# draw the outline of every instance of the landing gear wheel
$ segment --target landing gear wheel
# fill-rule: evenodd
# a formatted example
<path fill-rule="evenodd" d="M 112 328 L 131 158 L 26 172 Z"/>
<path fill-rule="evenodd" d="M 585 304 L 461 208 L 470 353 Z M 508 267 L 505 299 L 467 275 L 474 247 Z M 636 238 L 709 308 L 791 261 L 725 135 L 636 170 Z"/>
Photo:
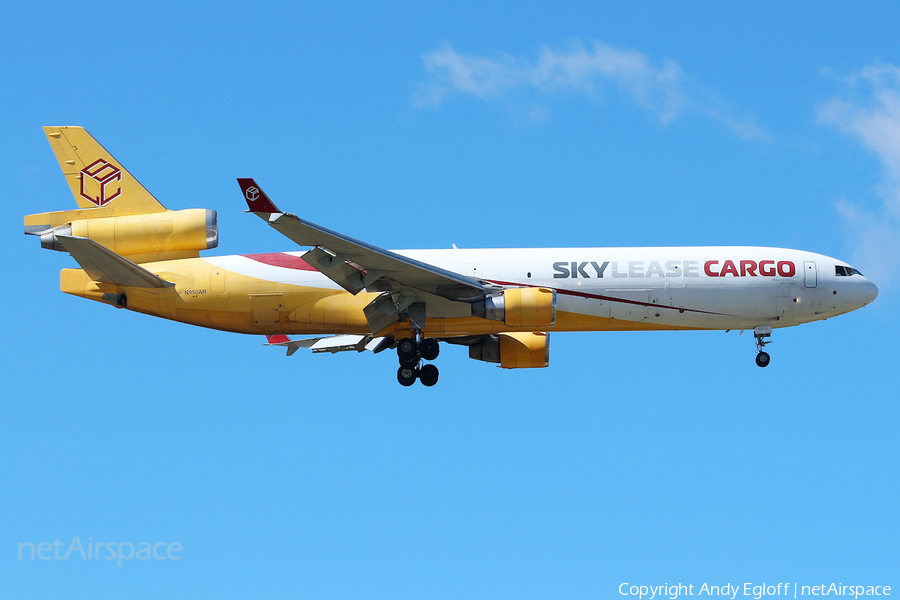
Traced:
<path fill-rule="evenodd" d="M 423 359 L 429 361 L 435 360 L 438 356 L 440 351 L 439 342 L 432 338 L 425 338 L 420 345 L 420 352 Z"/>
<path fill-rule="evenodd" d="M 412 359 L 417 359 L 417 347 L 415 340 L 411 338 L 406 338 L 399 341 L 397 347 L 397 352 L 401 362 L 408 361 Z"/>
<path fill-rule="evenodd" d="M 419 373 L 419 377 L 423 385 L 429 387 L 434 385 L 437 383 L 439 376 L 438 368 L 431 364 L 424 365 Z"/>
<path fill-rule="evenodd" d="M 401 366 L 402 367 L 411 368 L 413 369 L 417 367 L 419 363 L 419 357 L 416 355 L 409 357 L 400 357 L 399 361 Z"/>
<path fill-rule="evenodd" d="M 764 352 L 759 352 L 756 357 L 756 363 L 758 367 L 767 367 L 770 361 L 770 357 L 768 353 Z"/>
<path fill-rule="evenodd" d="M 417 370 L 413 368 L 409 367 L 405 367 L 401 366 L 398 370 L 397 375 L 398 382 L 402 385 L 408 387 L 414 384 L 417 377 Z"/>

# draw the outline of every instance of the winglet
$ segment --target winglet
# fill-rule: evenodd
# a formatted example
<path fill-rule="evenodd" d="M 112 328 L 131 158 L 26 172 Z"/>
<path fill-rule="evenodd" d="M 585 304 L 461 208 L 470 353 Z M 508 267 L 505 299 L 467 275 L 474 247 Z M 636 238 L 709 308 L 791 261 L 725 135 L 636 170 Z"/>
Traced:
<path fill-rule="evenodd" d="M 269 198 L 256 183 L 254 179 L 250 178 L 237 178 L 240 187 L 248 206 L 250 212 L 259 213 L 281 213 L 281 211 L 273 204 Z"/>
<path fill-rule="evenodd" d="M 288 336 L 281 334 L 276 334 L 274 335 L 266 335 L 267 341 L 266 345 L 271 346 L 282 346 L 287 348 L 287 356 L 293 355 L 300 346 L 302 341 L 297 341 L 291 340 Z"/>

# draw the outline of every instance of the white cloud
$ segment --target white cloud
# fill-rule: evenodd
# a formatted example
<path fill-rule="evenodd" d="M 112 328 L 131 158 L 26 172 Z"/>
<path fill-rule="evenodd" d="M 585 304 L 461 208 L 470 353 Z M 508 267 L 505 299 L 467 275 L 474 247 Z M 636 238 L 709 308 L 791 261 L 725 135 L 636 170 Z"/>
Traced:
<path fill-rule="evenodd" d="M 877 156 L 883 167 L 883 178 L 876 191 L 879 202 L 877 206 L 869 208 L 845 200 L 838 204 L 838 210 L 846 220 L 854 248 L 854 260 L 871 272 L 873 278 L 888 283 L 897 278 L 896 258 L 900 252 L 900 68 L 887 64 L 878 64 L 866 68 L 847 80 L 849 94 L 853 94 L 853 99 L 832 99 L 818 109 L 818 121 L 835 127 L 854 138 Z"/>
<path fill-rule="evenodd" d="M 725 105 L 684 74 L 680 66 L 672 60 L 664 60 L 656 64 L 640 52 L 618 49 L 598 41 L 586 45 L 576 41 L 569 50 L 562 51 L 546 47 L 540 48 L 536 62 L 505 55 L 495 58 L 462 55 L 448 44 L 424 57 L 424 66 L 433 75 L 433 81 L 419 86 L 413 104 L 419 107 L 440 105 L 452 92 L 469 94 L 482 99 L 499 98 L 521 89 L 540 92 L 545 95 L 567 92 L 582 93 L 593 97 L 604 87 L 611 85 L 634 100 L 641 107 L 655 114 L 662 123 L 669 123 L 681 113 L 687 111 L 703 114 L 721 122 L 742 138 L 764 138 L 765 134 L 752 118 L 734 117 Z M 538 113 L 546 116 L 546 110 Z"/>

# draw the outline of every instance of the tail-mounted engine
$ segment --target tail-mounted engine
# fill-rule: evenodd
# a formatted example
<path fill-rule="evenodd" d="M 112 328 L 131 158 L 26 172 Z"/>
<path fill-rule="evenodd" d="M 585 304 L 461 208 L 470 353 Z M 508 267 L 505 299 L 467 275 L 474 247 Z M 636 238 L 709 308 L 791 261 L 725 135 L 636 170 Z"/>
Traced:
<path fill-rule="evenodd" d="M 516 332 L 518 333 L 503 333 L 484 337 L 478 342 L 469 346 L 469 358 L 486 362 L 499 363 L 502 368 L 512 369 L 519 368 L 540 368 L 549 366 L 549 333 Z"/>
<path fill-rule="evenodd" d="M 42 247 L 60 251 L 65 250 L 56 235 L 89 238 L 116 253 L 129 258 L 134 262 L 142 262 L 199 256 L 199 251 L 218 247 L 217 212 L 209 209 L 188 209 L 179 211 L 165 211 L 146 214 L 106 217 L 74 220 L 69 224 L 37 231 L 37 227 L 26 228 L 26 232 L 40 234 Z"/>
<path fill-rule="evenodd" d="M 525 327 L 539 329 L 553 326 L 556 320 L 557 306 L 557 295 L 555 290 L 544 288 L 510 288 L 502 291 L 499 295 L 489 296 L 472 304 L 472 314 L 476 317 L 497 321 L 503 321 L 508 327 Z"/>

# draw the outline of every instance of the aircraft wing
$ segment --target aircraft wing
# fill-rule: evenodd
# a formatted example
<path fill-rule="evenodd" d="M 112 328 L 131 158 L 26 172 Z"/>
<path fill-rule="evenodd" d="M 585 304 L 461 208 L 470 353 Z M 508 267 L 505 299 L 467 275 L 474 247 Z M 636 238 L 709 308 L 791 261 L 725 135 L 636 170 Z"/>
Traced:
<path fill-rule="evenodd" d="M 263 219 L 272 227 L 301 246 L 316 247 L 303 255 L 303 259 L 353 295 L 363 290 L 374 291 L 406 292 L 415 297 L 415 290 L 432 294 L 451 300 L 469 302 L 483 298 L 490 286 L 476 279 L 417 261 L 349 237 L 301 219 L 295 215 L 280 211 L 252 178 L 239 178 L 238 181 L 250 211 Z"/>
<path fill-rule="evenodd" d="M 366 350 L 375 350 L 381 343 L 384 338 L 377 338 L 370 335 L 337 335 L 325 337 L 293 340 L 283 335 L 267 336 L 267 345 L 287 347 L 287 356 L 291 356 L 299 348 L 309 348 L 314 353 L 326 352 L 335 353 L 343 351 L 353 351 L 362 352 Z"/>
<path fill-rule="evenodd" d="M 157 288 L 172 287 L 174 283 L 164 280 L 156 275 L 88 238 L 57 235 L 65 250 L 69 252 L 90 277 L 93 281 L 131 287 Z"/>

